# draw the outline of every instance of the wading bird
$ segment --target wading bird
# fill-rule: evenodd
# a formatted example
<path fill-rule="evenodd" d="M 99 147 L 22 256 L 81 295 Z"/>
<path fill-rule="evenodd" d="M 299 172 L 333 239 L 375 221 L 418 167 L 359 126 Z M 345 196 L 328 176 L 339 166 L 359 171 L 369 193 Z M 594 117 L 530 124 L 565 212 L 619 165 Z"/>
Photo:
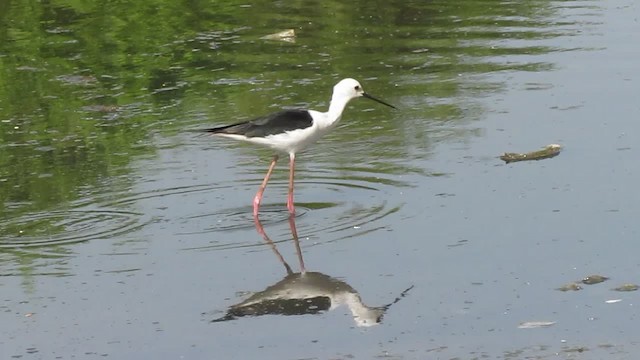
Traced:
<path fill-rule="evenodd" d="M 328 112 L 321 112 L 313 110 L 295 109 L 284 110 L 248 121 L 224 126 L 205 129 L 201 131 L 215 135 L 262 145 L 283 153 L 289 154 L 289 162 L 290 170 L 287 207 L 290 213 L 295 214 L 294 202 L 293 198 L 295 161 L 296 153 L 302 150 L 335 127 L 340 120 L 345 107 L 353 99 L 359 97 L 365 97 L 395 109 L 395 107 L 366 93 L 358 81 L 350 78 L 346 78 L 337 83 L 334 87 Z M 253 200 L 253 215 L 258 216 L 260 204 L 266 187 L 278 159 L 277 153 L 272 160 L 266 175 Z"/>

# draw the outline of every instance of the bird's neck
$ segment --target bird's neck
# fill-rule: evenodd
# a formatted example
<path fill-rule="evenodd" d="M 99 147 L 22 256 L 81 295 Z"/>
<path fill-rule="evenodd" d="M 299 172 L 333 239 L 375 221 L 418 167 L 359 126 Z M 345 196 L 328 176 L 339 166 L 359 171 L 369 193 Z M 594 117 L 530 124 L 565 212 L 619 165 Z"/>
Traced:
<path fill-rule="evenodd" d="M 329 108 L 328 112 L 327 112 L 329 124 L 333 125 L 339 121 L 344 110 L 350 99 L 336 94 L 333 94 Z"/>
<path fill-rule="evenodd" d="M 368 306 L 363 303 L 360 297 L 357 293 L 348 293 L 342 300 L 346 303 L 358 327 L 359 326 L 371 326 L 377 324 L 377 320 L 383 313 L 380 309 L 374 308 Z"/>

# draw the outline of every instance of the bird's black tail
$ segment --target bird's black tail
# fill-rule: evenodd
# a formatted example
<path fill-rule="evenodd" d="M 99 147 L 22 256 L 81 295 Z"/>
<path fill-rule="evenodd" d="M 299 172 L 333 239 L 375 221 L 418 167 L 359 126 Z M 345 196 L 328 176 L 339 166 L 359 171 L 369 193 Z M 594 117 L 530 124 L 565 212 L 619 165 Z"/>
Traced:
<path fill-rule="evenodd" d="M 244 122 L 240 123 L 210 128 L 198 129 L 191 130 L 192 132 L 214 134 L 237 134 L 241 135 L 250 130 L 252 125 L 248 122 Z"/>

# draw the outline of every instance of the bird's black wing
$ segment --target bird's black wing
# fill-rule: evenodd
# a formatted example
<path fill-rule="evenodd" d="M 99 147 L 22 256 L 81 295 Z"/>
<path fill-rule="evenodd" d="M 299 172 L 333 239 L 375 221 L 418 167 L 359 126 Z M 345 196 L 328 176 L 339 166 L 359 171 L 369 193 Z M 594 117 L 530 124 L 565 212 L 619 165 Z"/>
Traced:
<path fill-rule="evenodd" d="M 285 110 L 244 122 L 214 128 L 204 129 L 202 131 L 215 134 L 224 134 L 243 135 L 247 137 L 264 137 L 299 129 L 303 129 L 312 126 L 313 120 L 310 113 L 306 110 L 291 109 L 293 110 Z"/>

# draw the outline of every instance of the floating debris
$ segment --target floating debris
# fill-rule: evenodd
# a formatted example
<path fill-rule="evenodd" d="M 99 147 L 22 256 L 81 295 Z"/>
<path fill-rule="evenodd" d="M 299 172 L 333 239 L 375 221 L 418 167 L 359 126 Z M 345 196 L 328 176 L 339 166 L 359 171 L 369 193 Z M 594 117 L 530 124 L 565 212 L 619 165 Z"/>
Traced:
<path fill-rule="evenodd" d="M 589 275 L 581 280 L 582 283 L 587 285 L 591 285 L 600 283 L 605 281 L 609 279 L 610 278 L 600 275 Z"/>
<path fill-rule="evenodd" d="M 550 158 L 557 156 L 560 152 L 563 146 L 556 144 L 550 144 L 540 150 L 535 151 L 526 153 L 505 153 L 499 157 L 508 164 L 512 162 L 534 160 L 538 160 Z"/>
<path fill-rule="evenodd" d="M 582 290 L 582 286 L 578 283 L 577 282 L 574 282 L 567 284 L 560 287 L 555 290 L 557 290 L 565 292 L 568 291 L 577 291 Z"/>
<path fill-rule="evenodd" d="M 557 322 L 551 321 L 530 321 L 528 322 L 523 322 L 519 324 L 518 328 L 521 329 L 529 329 L 536 328 L 549 327 L 555 324 Z"/>
<path fill-rule="evenodd" d="M 261 37 L 261 39 L 266 40 L 274 40 L 283 41 L 287 42 L 294 43 L 296 38 L 295 31 L 294 29 L 290 29 L 279 32 Z"/>
<path fill-rule="evenodd" d="M 612 299 L 610 300 L 606 300 L 605 303 L 610 304 L 617 303 L 622 301 L 622 299 Z"/>
<path fill-rule="evenodd" d="M 624 284 L 615 288 L 611 289 L 615 291 L 625 292 L 636 291 L 639 289 L 640 289 L 640 286 L 639 286 L 635 284 L 627 283 L 629 284 Z"/>
<path fill-rule="evenodd" d="M 56 77 L 55 79 L 64 83 L 68 85 L 89 86 L 97 84 L 97 80 L 94 76 L 88 75 L 77 75 L 69 74 L 67 75 L 61 75 Z"/>

